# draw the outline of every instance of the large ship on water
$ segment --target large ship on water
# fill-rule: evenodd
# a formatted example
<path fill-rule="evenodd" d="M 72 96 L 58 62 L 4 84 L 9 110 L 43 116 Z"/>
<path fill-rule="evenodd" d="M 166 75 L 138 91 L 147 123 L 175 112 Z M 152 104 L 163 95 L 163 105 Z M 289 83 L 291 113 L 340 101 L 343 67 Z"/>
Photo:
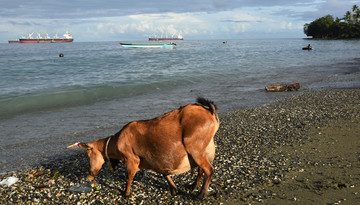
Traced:
<path fill-rule="evenodd" d="M 151 37 L 149 37 L 149 41 L 173 41 L 184 40 L 182 35 L 179 34 L 178 36 L 174 36 L 174 35 L 170 37 L 167 36 L 163 37 L 164 36 L 157 37 L 156 35 Z"/>
<path fill-rule="evenodd" d="M 71 33 L 66 32 L 62 37 L 60 37 L 56 34 L 52 39 L 47 33 L 45 37 L 42 37 L 38 32 L 36 37 L 33 37 L 34 32 L 29 34 L 28 33 L 28 37 L 23 37 L 23 36 L 17 40 L 10 40 L 7 42 L 12 43 L 60 43 L 73 42 L 74 39 L 73 38 L 70 34 Z"/>

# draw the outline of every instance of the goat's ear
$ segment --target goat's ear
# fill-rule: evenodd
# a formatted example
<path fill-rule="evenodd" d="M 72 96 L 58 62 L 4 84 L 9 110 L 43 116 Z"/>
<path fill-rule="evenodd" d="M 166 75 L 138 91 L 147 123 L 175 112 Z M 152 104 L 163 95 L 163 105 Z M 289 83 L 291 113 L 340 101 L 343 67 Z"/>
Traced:
<path fill-rule="evenodd" d="M 77 145 L 81 148 L 86 149 L 92 149 L 93 148 L 91 144 L 85 143 L 80 143 Z"/>

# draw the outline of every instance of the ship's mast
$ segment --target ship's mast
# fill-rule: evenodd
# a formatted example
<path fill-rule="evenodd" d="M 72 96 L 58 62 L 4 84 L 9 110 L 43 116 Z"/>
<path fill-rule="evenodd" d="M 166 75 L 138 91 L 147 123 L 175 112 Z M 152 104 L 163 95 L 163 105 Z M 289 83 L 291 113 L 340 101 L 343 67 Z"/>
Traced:
<path fill-rule="evenodd" d="M 30 39 L 34 38 L 31 36 L 35 33 L 33 31 L 32 33 L 28 34 L 28 38 Z"/>

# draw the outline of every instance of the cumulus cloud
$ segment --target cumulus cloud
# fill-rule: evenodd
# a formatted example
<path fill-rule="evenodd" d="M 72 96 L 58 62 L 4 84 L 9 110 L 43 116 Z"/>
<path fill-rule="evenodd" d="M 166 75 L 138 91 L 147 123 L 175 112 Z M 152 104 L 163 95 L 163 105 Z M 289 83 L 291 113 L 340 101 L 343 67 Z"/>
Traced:
<path fill-rule="evenodd" d="M 281 22 L 281 29 L 292 29 L 292 22 L 288 22 L 285 21 Z"/>

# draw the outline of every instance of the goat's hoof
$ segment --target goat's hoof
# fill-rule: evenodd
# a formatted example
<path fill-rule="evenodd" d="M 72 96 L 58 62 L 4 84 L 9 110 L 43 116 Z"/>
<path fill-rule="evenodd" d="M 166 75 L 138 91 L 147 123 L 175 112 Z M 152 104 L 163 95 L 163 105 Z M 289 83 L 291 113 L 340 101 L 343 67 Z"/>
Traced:
<path fill-rule="evenodd" d="M 199 201 L 204 199 L 205 195 L 202 191 L 197 195 L 196 200 L 200 200 Z"/>
<path fill-rule="evenodd" d="M 199 188 L 199 186 L 194 183 L 195 184 L 188 185 L 187 188 L 191 191 L 193 191 Z"/>
<path fill-rule="evenodd" d="M 170 191 L 172 196 L 173 196 L 177 195 L 177 191 L 178 193 L 177 189 L 171 189 Z"/>
<path fill-rule="evenodd" d="M 126 198 L 124 199 L 129 198 L 130 194 L 127 195 L 125 191 L 122 193 L 123 198 Z"/>

